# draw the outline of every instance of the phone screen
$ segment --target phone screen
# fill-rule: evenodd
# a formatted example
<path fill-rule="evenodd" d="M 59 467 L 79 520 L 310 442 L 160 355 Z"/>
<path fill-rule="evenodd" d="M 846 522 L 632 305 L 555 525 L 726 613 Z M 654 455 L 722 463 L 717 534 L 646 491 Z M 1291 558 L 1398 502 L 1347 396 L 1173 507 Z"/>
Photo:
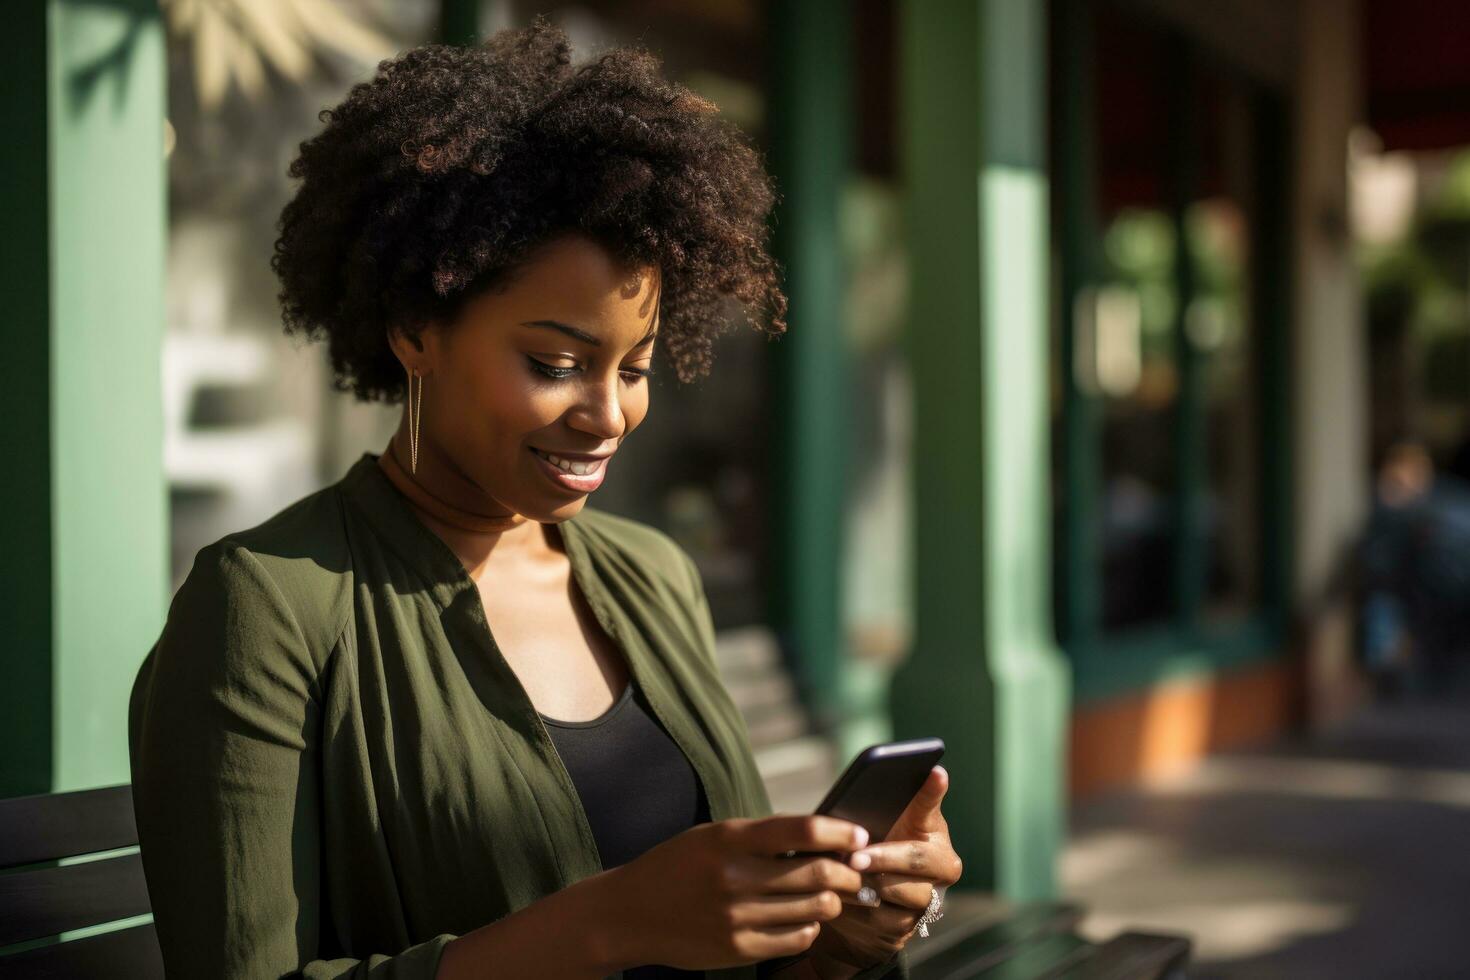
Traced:
<path fill-rule="evenodd" d="M 945 753 L 943 739 L 932 737 L 873 745 L 859 752 L 814 812 L 839 817 L 859 824 L 868 830 L 871 842 L 882 841 L 926 780 L 933 767 Z"/>
<path fill-rule="evenodd" d="M 930 737 L 872 745 L 860 752 L 836 781 L 814 812 L 838 817 L 858 824 L 868 830 L 870 843 L 882 842 L 925 781 L 933 767 L 944 754 L 945 746 L 941 738 Z M 823 852 L 822 856 L 841 858 L 840 854 Z M 788 856 L 808 856 L 803 852 L 788 852 Z"/>

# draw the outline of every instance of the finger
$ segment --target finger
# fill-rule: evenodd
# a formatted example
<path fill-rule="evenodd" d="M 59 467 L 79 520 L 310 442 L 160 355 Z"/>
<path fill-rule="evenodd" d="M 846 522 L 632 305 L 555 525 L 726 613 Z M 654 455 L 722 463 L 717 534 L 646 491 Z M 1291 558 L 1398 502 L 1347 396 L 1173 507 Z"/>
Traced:
<path fill-rule="evenodd" d="M 940 814 L 940 805 L 949 787 L 949 778 L 946 768 L 936 765 L 931 770 L 923 784 L 895 823 L 893 828 L 912 827 L 922 832 L 942 829 L 943 823 Z M 889 840 L 896 839 L 890 831 Z"/>
<path fill-rule="evenodd" d="M 870 841 L 867 830 L 854 822 L 827 815 L 794 814 L 730 821 L 737 845 L 754 854 L 777 855 L 788 851 L 807 852 L 831 851 L 845 853 L 865 846 Z"/>
<path fill-rule="evenodd" d="M 915 927 L 921 915 L 920 911 L 901 906 L 884 903 L 877 907 L 870 908 L 859 906 L 848 906 L 843 913 L 858 931 L 877 935 L 892 940 L 898 940 L 908 935 Z"/>
<path fill-rule="evenodd" d="M 735 876 L 738 888 L 754 893 L 806 893 L 830 890 L 841 893 L 854 894 L 864 885 L 861 874 L 841 861 L 819 857 L 786 859 L 761 857 L 750 857 L 732 863 L 731 873 Z"/>
<path fill-rule="evenodd" d="M 797 924 L 815 921 L 830 921 L 842 913 L 843 907 L 838 893 L 829 890 L 810 893 L 758 895 L 734 905 L 733 916 L 737 927 L 764 927 Z"/>
<path fill-rule="evenodd" d="M 749 928 L 735 932 L 741 948 L 746 949 L 751 957 L 758 960 L 772 959 L 801 953 L 811 946 L 822 928 L 820 922 L 813 921 L 795 925 Z"/>
<path fill-rule="evenodd" d="M 894 872 L 865 876 L 865 886 L 873 889 L 876 896 L 880 901 L 921 911 L 926 910 L 938 884 L 931 879 Z"/>
<path fill-rule="evenodd" d="M 948 849 L 941 843 L 924 840 L 903 840 L 886 842 L 868 846 L 850 855 L 848 860 L 850 866 L 862 865 L 861 870 L 870 874 L 894 872 L 928 878 L 938 881 L 946 881 L 949 862 L 944 855 Z"/>
<path fill-rule="evenodd" d="M 882 858 L 885 862 L 908 860 L 908 866 L 895 870 L 891 867 L 878 866 L 879 855 L 875 855 L 872 848 L 852 853 L 846 858 L 849 865 L 876 877 L 910 876 L 929 880 L 938 886 L 948 886 L 958 883 L 963 873 L 963 863 L 946 835 L 925 840 L 889 842 L 873 847 L 898 848 L 901 856 Z M 922 849 L 924 856 L 915 864 L 913 857 L 915 849 Z"/>

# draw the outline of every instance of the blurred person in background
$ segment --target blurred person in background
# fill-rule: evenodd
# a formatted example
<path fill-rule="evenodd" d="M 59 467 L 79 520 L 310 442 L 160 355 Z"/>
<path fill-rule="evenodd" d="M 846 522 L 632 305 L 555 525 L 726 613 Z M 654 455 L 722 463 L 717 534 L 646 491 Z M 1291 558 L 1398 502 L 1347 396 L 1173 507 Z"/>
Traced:
<path fill-rule="evenodd" d="M 541 20 L 467 48 L 427 45 L 403 52 L 328 111 L 289 169 L 302 182 L 281 216 L 274 259 L 287 331 L 325 341 L 338 390 L 405 405 L 399 427 L 381 454 L 364 453 L 340 481 L 200 550 L 136 679 L 129 712 L 136 820 L 157 932 L 170 976 L 223 977 L 653 977 L 906 977 L 904 949 L 934 898 L 961 873 L 940 809 L 949 776 L 938 766 L 884 843 L 838 818 L 773 814 L 740 717 L 716 670 L 713 625 L 698 569 L 672 538 L 650 526 L 585 506 L 650 406 L 646 379 L 659 349 L 684 382 L 706 375 L 726 300 L 761 314 L 757 326 L 779 335 L 787 305 L 765 240 L 774 191 L 756 153 L 710 103 L 663 78 L 651 53 L 619 47 L 574 70 L 565 34 Z"/>
<path fill-rule="evenodd" d="M 1402 441 L 1387 449 L 1377 477 L 1374 508 L 1360 548 L 1364 595 L 1363 618 L 1363 647 L 1365 663 L 1382 692 L 1392 695 L 1405 691 L 1439 694 L 1457 690 L 1464 684 L 1470 659 L 1470 482 L 1448 472 L 1437 473 L 1428 450 L 1418 442 Z"/>

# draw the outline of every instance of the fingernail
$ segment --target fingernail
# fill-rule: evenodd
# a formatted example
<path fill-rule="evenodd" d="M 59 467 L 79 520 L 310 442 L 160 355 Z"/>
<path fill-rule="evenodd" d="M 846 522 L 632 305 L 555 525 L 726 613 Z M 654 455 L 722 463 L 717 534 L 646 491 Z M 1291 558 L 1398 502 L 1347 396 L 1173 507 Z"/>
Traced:
<path fill-rule="evenodd" d="M 880 904 L 877 894 L 874 888 L 865 885 L 859 891 L 856 896 L 858 901 L 865 906 L 876 906 Z"/>
<path fill-rule="evenodd" d="M 872 859 L 871 855 L 865 852 L 857 852 L 852 855 L 850 859 L 850 865 L 855 869 L 860 871 L 869 867 L 872 863 Z"/>
<path fill-rule="evenodd" d="M 863 826 L 856 826 L 854 833 L 855 849 L 865 847 L 869 840 L 869 832 Z"/>

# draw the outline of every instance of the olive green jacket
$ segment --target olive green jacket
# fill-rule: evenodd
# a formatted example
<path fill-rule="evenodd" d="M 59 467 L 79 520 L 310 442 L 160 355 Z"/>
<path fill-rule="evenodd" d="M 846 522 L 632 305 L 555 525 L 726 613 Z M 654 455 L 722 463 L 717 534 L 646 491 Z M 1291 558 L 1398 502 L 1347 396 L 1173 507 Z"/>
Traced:
<path fill-rule="evenodd" d="M 424 525 L 378 467 L 376 455 L 365 453 L 340 481 L 300 500 L 265 522 L 201 548 L 134 683 L 129 712 L 129 738 L 136 819 L 155 925 L 170 978 L 374 977 L 431 980 L 447 942 L 603 869 L 580 798 L 530 699 L 494 644 L 476 584 L 447 545 Z M 712 621 L 698 573 L 686 553 L 664 533 L 635 521 L 588 508 L 560 525 L 576 582 L 705 788 L 713 820 L 772 813 L 743 723 L 716 670 Z M 722 980 L 763 976 L 762 965 L 708 971 Z M 907 977 L 905 954 L 863 976 Z"/>

